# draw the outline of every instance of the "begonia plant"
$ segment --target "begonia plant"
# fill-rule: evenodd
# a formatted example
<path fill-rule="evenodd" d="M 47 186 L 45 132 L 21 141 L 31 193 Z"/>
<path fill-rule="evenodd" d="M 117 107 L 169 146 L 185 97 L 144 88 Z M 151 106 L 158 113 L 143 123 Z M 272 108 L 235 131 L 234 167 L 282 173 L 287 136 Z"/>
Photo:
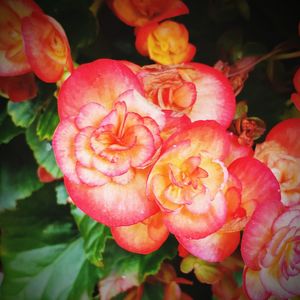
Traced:
<path fill-rule="evenodd" d="M 4 300 L 148 300 L 189 300 L 196 299 L 231 300 L 295 300 L 300 298 L 300 64 L 299 18 L 296 6 L 245 0 L 228 1 L 134 0 L 0 0 L 0 256 L 0 298 Z"/>

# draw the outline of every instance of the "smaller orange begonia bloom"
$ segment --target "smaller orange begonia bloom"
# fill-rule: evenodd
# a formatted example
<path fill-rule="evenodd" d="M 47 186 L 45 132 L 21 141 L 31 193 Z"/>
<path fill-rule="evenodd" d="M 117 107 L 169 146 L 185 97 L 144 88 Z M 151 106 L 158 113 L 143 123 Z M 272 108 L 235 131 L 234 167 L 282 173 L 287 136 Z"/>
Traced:
<path fill-rule="evenodd" d="M 115 14 L 125 23 L 130 26 L 136 27 L 137 26 L 143 26 L 149 23 L 153 22 L 157 22 L 173 17 L 189 13 L 188 7 L 181 1 L 177 0 L 148 0 L 144 1 L 140 0 L 109 0 L 108 2 Z"/>
<path fill-rule="evenodd" d="M 189 33 L 185 26 L 173 21 L 165 21 L 159 24 L 155 23 L 136 29 L 136 47 L 139 53 L 146 56 L 147 55 L 154 61 L 163 65 L 177 64 L 191 61 L 195 54 L 196 50 L 195 46 L 189 43 Z"/>
<path fill-rule="evenodd" d="M 16 76 L 25 74 L 32 71 L 42 80 L 46 82 L 55 82 L 59 80 L 66 69 L 73 71 L 73 64 L 69 45 L 67 37 L 63 29 L 59 23 L 51 17 L 47 15 L 31 0 L 17 0 L 13 1 L 5 0 L 0 0 L 0 24 L 1 28 L 0 35 L 0 76 Z"/>

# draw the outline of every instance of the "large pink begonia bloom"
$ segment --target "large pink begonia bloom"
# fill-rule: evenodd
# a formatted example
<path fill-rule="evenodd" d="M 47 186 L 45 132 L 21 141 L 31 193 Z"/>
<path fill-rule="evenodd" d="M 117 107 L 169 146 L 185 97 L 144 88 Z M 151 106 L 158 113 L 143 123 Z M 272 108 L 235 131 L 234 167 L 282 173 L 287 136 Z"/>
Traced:
<path fill-rule="evenodd" d="M 281 200 L 284 205 L 289 206 L 300 204 L 300 142 L 299 138 L 300 134 L 300 119 L 288 119 L 277 124 L 269 133 L 266 138 L 266 141 L 261 144 L 256 146 L 255 153 L 255 157 L 268 166 L 272 171 L 280 184 L 281 194 Z"/>
<path fill-rule="evenodd" d="M 293 296 L 300 296 L 300 206 L 288 207 L 284 207 L 280 201 L 274 201 L 269 203 L 264 203 L 256 209 L 244 232 L 241 247 L 241 251 L 245 265 L 243 285 L 250 299 L 255 300 L 263 300 L 268 299 L 272 296 L 281 299 L 291 299 Z"/>
<path fill-rule="evenodd" d="M 101 59 L 91 63 L 79 66 L 62 86 L 58 98 L 58 108 L 61 120 L 53 139 L 53 146 L 57 161 L 64 174 L 65 184 L 69 194 L 76 205 L 94 219 L 109 226 L 124 226 L 135 224 L 154 214 L 158 209 L 154 201 L 149 201 L 146 196 L 146 179 L 148 175 L 150 166 L 158 156 L 162 145 L 160 133 L 165 123 L 165 116 L 159 108 L 145 99 L 141 94 L 142 90 L 139 82 L 135 75 L 122 63 L 106 59 Z"/>
<path fill-rule="evenodd" d="M 185 129 L 172 135 L 165 143 L 163 153 L 152 168 L 147 183 L 147 193 L 150 199 L 156 201 L 163 213 L 166 226 L 177 238 L 180 243 L 193 255 L 208 261 L 221 261 L 234 252 L 240 241 L 240 232 L 244 227 L 257 205 L 275 199 L 279 200 L 280 195 L 278 182 L 272 173 L 264 164 L 249 156 L 243 157 L 245 152 L 243 147 L 239 147 L 235 144 L 234 157 L 228 162 L 229 152 L 233 149 L 231 137 L 221 125 L 214 121 L 197 121 Z"/>

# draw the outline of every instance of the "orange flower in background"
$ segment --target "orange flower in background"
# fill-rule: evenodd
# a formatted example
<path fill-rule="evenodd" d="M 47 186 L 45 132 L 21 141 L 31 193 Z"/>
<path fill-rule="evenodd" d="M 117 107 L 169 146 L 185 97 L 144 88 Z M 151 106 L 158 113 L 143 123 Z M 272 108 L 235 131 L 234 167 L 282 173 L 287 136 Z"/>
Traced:
<path fill-rule="evenodd" d="M 242 256 L 246 266 L 244 272 L 243 284 L 246 292 L 251 300 L 261 300 L 268 299 L 273 296 L 283 299 L 290 299 L 294 296 L 300 296 L 300 225 L 300 206 L 286 208 L 278 201 L 274 201 L 269 203 L 264 203 L 257 208 L 248 224 L 246 226 L 243 236 L 241 247 Z"/>
<path fill-rule="evenodd" d="M 31 0 L 23 0 L 25 1 L 17 0 L 13 1 L 5 0 L 0 0 L 0 5 L 0 76 L 12 76 L 25 74 L 31 70 L 31 67 L 27 60 L 24 47 L 24 43 L 22 35 L 22 19 L 27 16 L 30 16 L 33 11 L 42 13 L 41 9 Z"/>
<path fill-rule="evenodd" d="M 143 26 L 149 23 L 154 22 L 158 22 L 166 19 L 185 14 L 189 12 L 188 8 L 182 1 L 176 0 L 145 0 L 147 1 L 139 0 L 109 0 L 108 2 L 111 7 L 116 15 L 125 23 L 130 26 L 136 27 L 137 26 Z"/>
<path fill-rule="evenodd" d="M 72 72 L 73 65 L 68 41 L 64 31 L 60 24 L 49 16 L 45 15 L 39 7 L 32 0 L 17 0 L 13 1 L 5 0 L 0 0 L 0 23 L 1 27 L 0 36 L 0 76 L 11 76 L 22 75 L 32 71 L 42 80 L 46 82 L 57 82 L 61 77 L 65 68 Z"/>
<path fill-rule="evenodd" d="M 191 61 L 195 54 L 196 50 L 195 46 L 189 43 L 189 33 L 185 26 L 173 21 L 165 21 L 159 24 L 157 23 L 150 24 L 136 29 L 136 47 L 139 53 L 145 56 L 149 56 L 154 61 L 163 65 L 177 64 Z"/>

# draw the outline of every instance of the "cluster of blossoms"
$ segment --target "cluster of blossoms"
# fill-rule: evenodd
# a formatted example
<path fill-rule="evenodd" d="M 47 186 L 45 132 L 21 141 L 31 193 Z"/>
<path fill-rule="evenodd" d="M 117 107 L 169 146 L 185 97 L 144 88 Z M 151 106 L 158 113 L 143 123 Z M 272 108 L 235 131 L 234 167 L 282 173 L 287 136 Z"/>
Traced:
<path fill-rule="evenodd" d="M 185 3 L 176 0 L 158 1 L 112 0 L 107 2 L 119 18 L 129 25 L 135 27 L 137 50 L 143 55 L 149 55 L 157 64 L 140 66 L 128 61 L 101 59 L 81 65 L 74 70 L 67 38 L 61 26 L 52 18 L 44 14 L 38 6 L 29 0 L 0 0 L 0 25 L 7 29 L 0 32 L 0 89 L 13 100 L 20 101 L 35 96 L 33 74 L 47 82 L 58 82 L 66 69 L 72 74 L 62 84 L 58 93 L 58 111 L 60 122 L 53 136 L 53 148 L 57 162 L 64 175 L 64 182 L 69 195 L 75 205 L 95 220 L 110 227 L 112 235 L 119 246 L 134 253 L 147 254 L 159 249 L 171 233 L 188 253 L 208 263 L 223 262 L 232 255 L 241 243 L 241 252 L 244 263 L 244 291 L 250 299 L 268 299 L 273 296 L 284 299 L 300 295 L 300 164 L 300 119 L 288 119 L 276 125 L 268 134 L 265 141 L 252 149 L 251 144 L 243 143 L 230 129 L 236 110 L 235 96 L 242 87 L 244 80 L 236 89 L 219 69 L 191 61 L 195 53 L 195 47 L 188 42 L 188 33 L 184 25 L 165 19 L 188 13 Z M 15 87 L 30 79 L 31 93 Z M 233 279 L 220 276 L 222 281 L 214 281 L 216 291 L 220 291 L 222 284 Z M 299 94 L 299 69 L 295 76 L 295 88 Z M 175 275 L 166 284 L 168 289 L 175 284 Z M 13 95 L 18 90 L 21 94 Z"/>
<path fill-rule="evenodd" d="M 197 63 L 188 63 L 168 66 L 152 65 L 141 67 L 130 62 L 101 59 L 79 66 L 63 84 L 58 94 L 58 109 L 61 120 L 53 139 L 53 146 L 57 161 L 64 174 L 65 185 L 72 200 L 77 206 L 94 219 L 110 227 L 115 241 L 126 250 L 142 254 L 146 254 L 157 250 L 171 233 L 190 254 L 209 262 L 220 262 L 230 256 L 237 248 L 240 242 L 240 234 L 243 229 L 242 254 L 246 265 L 244 282 L 247 293 L 251 299 L 261 299 L 262 292 L 267 296 L 298 295 L 299 263 L 300 212 L 299 207 L 300 178 L 297 170 L 299 166 L 299 119 L 291 119 L 284 121 L 271 130 L 264 143 L 258 145 L 254 151 L 250 147 L 238 144 L 238 137 L 227 130 L 235 111 L 235 97 L 230 83 L 222 73 L 211 67 Z M 275 207 L 270 214 L 269 207 Z"/>
<path fill-rule="evenodd" d="M 0 91 L 11 100 L 18 102 L 34 98 L 37 93 L 37 87 L 35 81 L 34 74 L 43 81 L 48 82 L 57 82 L 66 70 L 72 71 L 73 67 L 69 44 L 64 31 L 60 24 L 53 18 L 45 14 L 37 4 L 30 0 L 0 0 L 0 24 L 1 28 L 0 37 Z"/>

